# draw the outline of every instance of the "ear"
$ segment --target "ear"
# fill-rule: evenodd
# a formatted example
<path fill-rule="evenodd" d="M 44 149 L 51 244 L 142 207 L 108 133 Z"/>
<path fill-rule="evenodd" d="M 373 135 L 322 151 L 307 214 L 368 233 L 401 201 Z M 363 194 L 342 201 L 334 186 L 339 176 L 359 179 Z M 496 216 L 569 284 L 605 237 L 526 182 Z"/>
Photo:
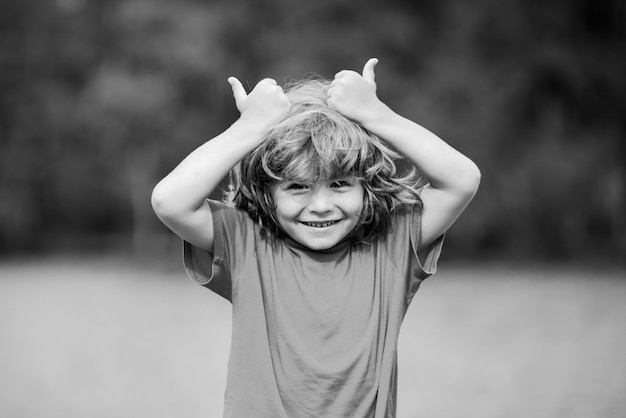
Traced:
<path fill-rule="evenodd" d="M 373 82 L 375 82 L 375 77 L 374 68 L 378 62 L 378 58 L 372 58 L 368 60 L 364 66 L 362 76 L 367 80 Z"/>

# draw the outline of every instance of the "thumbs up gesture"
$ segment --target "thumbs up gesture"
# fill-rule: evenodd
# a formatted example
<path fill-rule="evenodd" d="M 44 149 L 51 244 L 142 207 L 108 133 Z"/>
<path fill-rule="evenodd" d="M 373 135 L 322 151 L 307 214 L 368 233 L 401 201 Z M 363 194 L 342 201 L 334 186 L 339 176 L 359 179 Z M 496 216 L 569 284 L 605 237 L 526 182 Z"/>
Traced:
<path fill-rule="evenodd" d="M 362 74 L 351 70 L 344 70 L 337 73 L 328 90 L 328 97 L 327 104 L 334 109 L 346 117 L 359 123 L 364 124 L 386 106 L 378 99 L 376 92 L 376 86 L 374 69 L 379 59 L 373 58 L 368 60 L 363 69 Z"/>
<path fill-rule="evenodd" d="M 241 82 L 235 77 L 229 77 L 228 81 L 231 85 L 236 105 L 241 114 L 241 118 L 252 122 L 262 126 L 270 127 L 279 122 L 287 113 L 290 106 L 290 102 L 283 90 L 274 79 L 268 78 L 259 81 L 251 92 L 247 93 Z"/>

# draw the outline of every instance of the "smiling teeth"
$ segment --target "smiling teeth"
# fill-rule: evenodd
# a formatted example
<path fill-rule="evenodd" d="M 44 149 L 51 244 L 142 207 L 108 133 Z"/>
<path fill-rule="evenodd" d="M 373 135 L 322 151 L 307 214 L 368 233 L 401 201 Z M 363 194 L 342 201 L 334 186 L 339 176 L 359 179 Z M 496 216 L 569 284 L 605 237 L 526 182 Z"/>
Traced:
<path fill-rule="evenodd" d="M 301 222 L 304 224 L 311 227 L 322 228 L 330 226 L 338 222 L 339 221 L 331 221 L 327 222 Z"/>

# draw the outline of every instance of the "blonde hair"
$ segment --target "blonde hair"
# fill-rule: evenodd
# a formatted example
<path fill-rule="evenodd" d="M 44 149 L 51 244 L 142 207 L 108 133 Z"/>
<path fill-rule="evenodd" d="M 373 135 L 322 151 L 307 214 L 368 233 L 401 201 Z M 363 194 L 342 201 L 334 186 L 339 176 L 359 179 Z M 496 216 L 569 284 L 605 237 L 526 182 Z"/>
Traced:
<path fill-rule="evenodd" d="M 230 184 L 225 193 L 224 202 L 245 211 L 267 231 L 279 239 L 285 235 L 277 221 L 270 188 L 277 183 L 291 181 L 306 184 L 325 179 L 353 178 L 361 183 L 364 189 L 364 201 L 360 220 L 351 235 L 354 240 L 360 242 L 369 242 L 387 231 L 390 225 L 392 212 L 411 206 L 417 206 L 421 211 L 422 205 L 418 190 L 426 182 L 413 166 L 400 175 L 397 171 L 396 162 L 401 156 L 388 147 L 377 137 L 355 122 L 348 119 L 327 105 L 327 92 L 330 82 L 322 79 L 308 79 L 284 87 L 291 104 L 288 115 L 268 132 L 261 144 L 245 157 L 230 173 Z"/>

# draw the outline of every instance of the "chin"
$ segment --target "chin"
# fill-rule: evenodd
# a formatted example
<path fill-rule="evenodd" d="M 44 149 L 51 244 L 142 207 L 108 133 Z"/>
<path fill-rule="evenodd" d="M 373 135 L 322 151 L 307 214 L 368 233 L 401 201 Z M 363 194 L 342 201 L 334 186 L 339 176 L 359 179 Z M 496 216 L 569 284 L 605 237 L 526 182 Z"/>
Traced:
<path fill-rule="evenodd" d="M 334 242 L 336 243 L 326 244 L 320 244 L 316 245 L 302 244 L 304 245 L 308 248 L 312 250 L 318 251 L 325 250 L 329 249 L 335 246 L 338 243 Z"/>
<path fill-rule="evenodd" d="M 337 239 L 321 240 L 304 240 L 298 241 L 303 245 L 312 250 L 316 250 L 317 251 L 322 250 L 326 250 L 332 248 L 344 240 L 347 236 L 343 236 Z"/>

